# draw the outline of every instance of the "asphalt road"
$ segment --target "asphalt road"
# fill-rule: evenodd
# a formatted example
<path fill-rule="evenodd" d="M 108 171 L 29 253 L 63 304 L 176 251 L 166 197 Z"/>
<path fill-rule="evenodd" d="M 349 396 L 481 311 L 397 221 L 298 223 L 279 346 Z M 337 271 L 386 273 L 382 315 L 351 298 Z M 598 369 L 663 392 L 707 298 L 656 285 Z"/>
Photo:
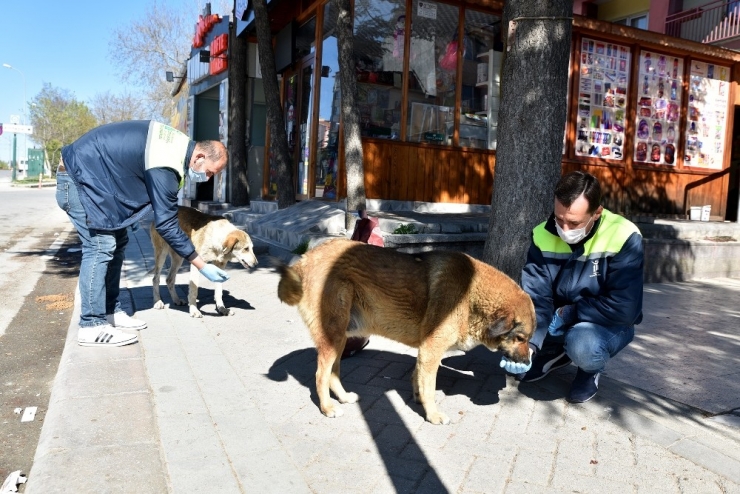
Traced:
<path fill-rule="evenodd" d="M 0 400 L 0 485 L 12 471 L 20 470 L 26 475 L 30 470 L 71 318 L 81 254 L 77 236 L 66 216 L 56 205 L 54 188 L 17 188 L 4 181 L 0 182 L 0 288 Z M 23 414 L 31 407 L 38 407 L 32 421 L 22 421 Z"/>

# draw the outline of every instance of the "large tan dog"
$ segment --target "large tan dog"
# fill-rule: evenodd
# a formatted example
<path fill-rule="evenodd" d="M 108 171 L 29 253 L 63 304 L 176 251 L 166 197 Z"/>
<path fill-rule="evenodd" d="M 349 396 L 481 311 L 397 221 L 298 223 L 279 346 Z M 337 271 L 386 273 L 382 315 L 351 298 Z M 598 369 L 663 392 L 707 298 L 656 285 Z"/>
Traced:
<path fill-rule="evenodd" d="M 434 424 L 448 424 L 450 419 L 435 404 L 436 375 L 444 353 L 453 346 L 465 350 L 481 344 L 493 351 L 499 351 L 515 362 L 529 362 L 528 344 L 536 325 L 534 308 L 530 298 L 513 280 L 491 266 L 458 252 L 431 252 L 412 255 L 348 240 L 330 240 L 309 251 L 294 266 L 278 265 L 281 276 L 277 291 L 280 300 L 290 305 L 297 305 L 303 321 L 308 327 L 317 349 L 316 387 L 321 410 L 327 417 L 338 417 L 343 413 L 330 399 L 330 389 L 341 403 L 355 403 L 359 395 L 345 391 L 340 381 L 340 357 L 348 336 L 380 335 L 419 349 L 412 379 L 414 398 L 423 405 L 427 420 Z"/>
<path fill-rule="evenodd" d="M 178 207 L 178 218 L 181 229 L 188 235 L 202 259 L 223 269 L 228 261 L 241 263 L 245 268 L 254 268 L 258 263 L 253 251 L 253 244 L 248 234 L 237 228 L 225 218 L 206 214 L 196 209 L 185 207 Z M 170 256 L 171 264 L 166 280 L 170 295 L 175 305 L 186 305 L 176 294 L 175 285 L 176 275 L 183 261 L 156 231 L 152 223 L 150 230 L 154 251 L 153 297 L 155 310 L 166 308 L 160 297 L 160 273 L 167 257 Z M 192 317 L 203 317 L 197 306 L 198 283 L 200 272 L 191 264 L 188 297 L 189 312 Z M 233 311 L 225 307 L 223 301 L 223 283 L 215 283 L 214 295 L 217 311 L 223 315 L 234 315 Z"/>

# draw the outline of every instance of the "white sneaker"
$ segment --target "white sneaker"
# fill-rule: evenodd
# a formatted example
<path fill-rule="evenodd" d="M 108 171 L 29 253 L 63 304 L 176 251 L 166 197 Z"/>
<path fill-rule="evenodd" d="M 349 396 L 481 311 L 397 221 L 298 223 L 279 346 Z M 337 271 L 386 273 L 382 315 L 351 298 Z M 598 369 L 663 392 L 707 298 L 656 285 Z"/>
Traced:
<path fill-rule="evenodd" d="M 133 318 L 128 316 L 125 312 L 121 311 L 106 316 L 109 324 L 117 328 L 129 330 L 140 330 L 147 327 L 147 322 Z"/>
<path fill-rule="evenodd" d="M 138 336 L 134 334 L 126 333 L 106 324 L 97 326 L 87 327 L 80 327 L 78 330 L 78 344 L 81 346 L 110 346 L 115 347 L 122 346 L 138 342 Z"/>

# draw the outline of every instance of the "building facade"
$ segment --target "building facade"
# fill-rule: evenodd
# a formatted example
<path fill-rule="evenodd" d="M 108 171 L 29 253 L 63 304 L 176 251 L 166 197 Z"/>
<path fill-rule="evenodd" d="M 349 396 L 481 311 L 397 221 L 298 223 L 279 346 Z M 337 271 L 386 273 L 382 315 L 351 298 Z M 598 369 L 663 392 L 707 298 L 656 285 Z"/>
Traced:
<path fill-rule="evenodd" d="M 737 216 L 737 177 L 731 165 L 739 54 L 725 48 L 667 34 L 670 2 L 632 1 L 575 1 L 567 117 L 562 162 L 564 171 L 582 169 L 597 175 L 606 186 L 606 206 L 622 214 L 685 218 L 692 207 L 709 205 L 714 221 Z M 490 205 L 494 176 L 500 94 L 499 74 L 505 56 L 502 20 L 503 2 L 490 0 L 466 1 L 354 0 L 355 69 L 362 131 L 366 195 L 373 199 Z M 291 2 L 274 0 L 269 3 L 286 129 L 295 168 L 296 199 L 340 200 L 345 197 L 335 6 L 333 0 Z M 252 187 L 254 198 L 274 199 L 277 185 L 264 122 L 264 97 L 259 80 L 256 50 L 250 49 L 249 139 L 252 146 L 249 168 L 261 170 L 261 187 Z M 237 35 L 253 37 L 253 16 L 246 4 L 237 2 Z"/>

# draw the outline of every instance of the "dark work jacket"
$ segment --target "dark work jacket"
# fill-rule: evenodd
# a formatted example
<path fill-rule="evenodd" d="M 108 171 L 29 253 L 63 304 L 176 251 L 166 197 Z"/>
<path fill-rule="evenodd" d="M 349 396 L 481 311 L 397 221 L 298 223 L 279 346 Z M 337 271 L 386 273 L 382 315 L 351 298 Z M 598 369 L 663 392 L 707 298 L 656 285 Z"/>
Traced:
<path fill-rule="evenodd" d="M 522 288 L 532 297 L 537 317 L 537 329 L 530 343 L 541 348 L 555 310 L 563 306 L 575 304 L 575 322 L 591 322 L 605 327 L 638 325 L 642 318 L 643 278 L 644 257 L 641 232 L 632 222 L 605 209 L 588 236 L 581 242 L 572 246 L 563 241 L 556 232 L 554 215 L 536 227 L 532 233 L 532 241 L 522 273 Z"/>
<path fill-rule="evenodd" d="M 155 228 L 163 238 L 181 257 L 191 260 L 198 256 L 194 246 L 179 226 L 177 213 L 179 188 L 186 169 L 190 161 L 195 144 L 184 134 L 169 126 L 153 121 L 127 121 L 104 125 L 91 130 L 74 142 L 62 149 L 62 157 L 65 168 L 77 186 L 81 203 L 86 213 L 88 228 L 109 231 L 125 228 L 135 223 L 149 213 L 153 211 Z"/>

